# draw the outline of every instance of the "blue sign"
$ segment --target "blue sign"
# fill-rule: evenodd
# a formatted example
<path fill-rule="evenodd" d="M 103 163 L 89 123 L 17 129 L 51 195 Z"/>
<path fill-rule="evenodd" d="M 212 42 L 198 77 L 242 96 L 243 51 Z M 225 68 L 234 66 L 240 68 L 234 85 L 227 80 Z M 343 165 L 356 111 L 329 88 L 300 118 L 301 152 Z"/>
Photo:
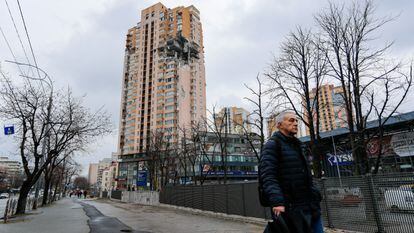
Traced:
<path fill-rule="evenodd" d="M 4 134 L 6 135 L 10 135 L 14 134 L 14 126 L 8 126 L 6 127 L 5 125 L 4 130 Z"/>
<path fill-rule="evenodd" d="M 338 166 L 349 165 L 353 163 L 353 160 L 352 153 L 350 150 L 349 152 L 341 153 L 342 154 L 333 155 L 329 153 L 327 154 L 328 158 L 327 159 L 331 166 L 333 166 L 340 165 Z"/>
<path fill-rule="evenodd" d="M 146 187 L 147 185 L 147 171 L 138 171 L 137 178 L 137 186 Z"/>

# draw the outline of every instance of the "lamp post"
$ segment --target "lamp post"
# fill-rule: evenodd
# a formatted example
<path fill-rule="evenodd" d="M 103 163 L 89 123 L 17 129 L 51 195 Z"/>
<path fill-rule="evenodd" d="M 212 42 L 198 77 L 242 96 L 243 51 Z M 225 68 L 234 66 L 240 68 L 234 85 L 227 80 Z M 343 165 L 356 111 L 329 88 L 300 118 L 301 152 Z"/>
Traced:
<path fill-rule="evenodd" d="M 40 167 L 44 166 L 45 160 L 46 152 L 49 140 L 49 134 L 50 126 L 49 124 L 52 105 L 53 99 L 53 82 L 48 74 L 43 70 L 36 66 L 29 64 L 11 61 L 6 60 L 6 62 L 15 64 L 19 66 L 27 66 L 33 68 L 34 68 L 38 71 L 40 71 L 45 75 L 42 79 L 39 74 L 39 78 L 29 77 L 30 76 L 20 75 L 28 79 L 37 80 L 45 83 L 49 86 L 51 91 L 50 92 L 48 104 L 47 109 L 45 134 L 45 138 L 42 142 L 42 149 L 41 154 L 42 154 L 40 163 Z M 39 179 L 36 181 L 35 198 L 33 205 L 33 209 L 37 209 L 37 202 L 38 200 L 40 187 L 43 185 L 43 178 L 42 180 L 40 176 Z M 44 196 L 44 193 L 48 190 L 44 190 L 43 194 Z"/>
<path fill-rule="evenodd" d="M 332 137 L 332 141 L 334 152 L 335 157 L 336 161 L 336 166 L 339 180 L 340 184 L 341 189 L 342 187 L 342 182 L 340 170 L 339 165 L 339 159 L 337 155 L 335 141 L 334 142 L 334 138 L 332 135 L 331 139 Z"/>

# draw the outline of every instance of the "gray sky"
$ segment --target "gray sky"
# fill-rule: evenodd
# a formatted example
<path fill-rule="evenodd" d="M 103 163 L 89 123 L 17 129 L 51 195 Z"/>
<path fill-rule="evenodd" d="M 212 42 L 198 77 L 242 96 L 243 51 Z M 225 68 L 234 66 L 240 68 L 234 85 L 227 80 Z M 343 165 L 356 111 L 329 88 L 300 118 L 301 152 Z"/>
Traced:
<path fill-rule="evenodd" d="M 85 104 L 93 110 L 103 106 L 111 113 L 115 128 L 113 135 L 99 139 L 97 144 L 91 145 L 89 152 L 77 158 L 85 167 L 84 175 L 88 164 L 110 156 L 112 152 L 116 151 L 125 35 L 128 29 L 136 24 L 140 19 L 140 11 L 159 1 L 121 0 L 20 0 L 39 66 L 53 77 L 58 87 L 70 86 L 78 96 L 85 95 Z M 207 84 L 207 107 L 235 105 L 250 108 L 242 98 L 248 94 L 242 83 L 253 84 L 257 74 L 264 71 L 272 59 L 272 54 L 277 54 L 279 45 L 286 35 L 298 25 L 306 27 L 314 27 L 313 15 L 328 5 L 328 0 L 209 0 L 191 1 L 183 0 L 173 1 L 162 1 L 165 6 L 170 7 L 194 5 L 200 10 L 204 36 L 206 76 Z M 397 19 L 384 27 L 379 38 L 380 45 L 395 40 L 390 56 L 409 58 L 414 55 L 414 25 L 411 20 L 414 9 L 414 1 L 406 0 L 396 0 L 390 1 L 376 1 L 378 16 L 400 15 Z M 2 0 L 0 6 L 0 25 L 19 61 L 25 60 L 5 4 Z M 0 154 L 10 156 L 17 153 L 12 139 L 0 134 Z M 0 37 L 0 62 L 13 59 L 2 37 Z M 18 13 L 16 1 L 8 1 L 22 37 L 24 32 Z M 18 78 L 12 66 L 2 63 L 3 69 Z"/>

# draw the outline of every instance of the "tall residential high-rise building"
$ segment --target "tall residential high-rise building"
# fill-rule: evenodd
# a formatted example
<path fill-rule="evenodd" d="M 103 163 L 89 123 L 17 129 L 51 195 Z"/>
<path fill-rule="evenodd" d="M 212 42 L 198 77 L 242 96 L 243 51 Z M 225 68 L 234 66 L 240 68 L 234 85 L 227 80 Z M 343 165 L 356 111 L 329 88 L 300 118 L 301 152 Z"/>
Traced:
<path fill-rule="evenodd" d="M 250 133 L 251 131 L 251 127 L 249 123 L 248 125 L 249 117 L 250 113 L 246 110 L 242 108 L 234 107 L 223 107 L 219 112 L 215 114 L 214 119 L 215 123 L 218 127 L 218 130 L 232 134 L 243 134 L 247 132 Z"/>
<path fill-rule="evenodd" d="M 319 119 L 320 123 L 319 128 L 320 132 L 328 131 L 347 126 L 346 111 L 343 95 L 343 89 L 339 86 L 335 87 L 334 85 L 330 84 L 326 84 L 321 86 L 319 90 L 318 97 L 320 109 L 320 115 Z M 314 88 L 311 92 L 311 98 L 316 98 L 316 89 Z M 310 134 L 308 126 L 306 128 L 306 135 Z M 314 118 L 316 121 L 316 113 Z"/>
<path fill-rule="evenodd" d="M 95 185 L 97 183 L 98 173 L 98 168 L 99 164 L 97 163 L 91 163 L 90 165 L 89 163 L 88 177 L 88 181 L 90 185 Z"/>
<path fill-rule="evenodd" d="M 270 138 L 274 132 L 278 131 L 278 129 L 276 123 L 276 118 L 278 114 L 272 114 L 266 119 L 267 123 L 267 137 Z"/>
<path fill-rule="evenodd" d="M 129 29 L 126 38 L 120 119 L 118 153 L 120 164 L 120 175 L 137 170 L 139 161 L 145 160 L 145 152 L 149 146 L 151 135 L 160 129 L 167 134 L 166 139 L 172 143 L 178 142 L 179 128 L 184 128 L 205 118 L 206 112 L 206 105 L 204 55 L 202 25 L 200 21 L 200 12 L 193 6 L 184 7 L 180 6 L 172 9 L 165 7 L 162 3 L 158 3 L 141 11 L 141 21 L 135 26 Z M 128 185 L 133 185 L 128 179 L 120 177 L 119 181 L 127 181 Z"/>

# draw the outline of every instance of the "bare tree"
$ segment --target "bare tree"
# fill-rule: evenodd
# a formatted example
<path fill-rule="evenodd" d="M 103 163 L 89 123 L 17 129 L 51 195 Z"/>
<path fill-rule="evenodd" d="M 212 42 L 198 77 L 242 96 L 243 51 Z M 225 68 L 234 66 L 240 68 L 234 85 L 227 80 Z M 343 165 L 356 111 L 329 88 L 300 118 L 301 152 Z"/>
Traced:
<path fill-rule="evenodd" d="M 319 121 L 321 104 L 318 97 L 323 80 L 327 73 L 327 60 L 324 53 L 323 44 L 317 36 L 309 30 L 298 27 L 296 31 L 289 34 L 285 42 L 282 43 L 280 56 L 275 58 L 270 71 L 266 75 L 271 82 L 270 90 L 274 99 L 285 98 L 290 107 L 305 125 L 309 131 L 310 141 L 310 146 L 313 158 L 314 173 L 316 177 L 321 177 L 321 159 L 322 155 L 320 142 Z"/>
<path fill-rule="evenodd" d="M 255 155 L 258 160 L 260 159 L 260 152 L 262 151 L 265 141 L 265 127 L 266 113 L 270 105 L 270 102 L 265 102 L 266 91 L 264 90 L 263 83 L 258 74 L 256 78 L 257 85 L 257 89 L 254 89 L 245 84 L 245 86 L 250 92 L 253 97 L 243 97 L 251 104 L 253 104 L 254 108 L 252 112 L 248 116 L 246 121 L 246 125 L 242 124 L 239 125 L 243 130 L 245 138 L 248 142 Z M 259 142 L 259 150 L 257 150 L 257 134 L 258 132 L 260 144 Z M 234 124 L 238 124 L 235 120 Z M 247 125 L 251 127 L 246 127 Z M 252 133 L 254 131 L 257 133 Z"/>
<path fill-rule="evenodd" d="M 405 99 L 412 83 L 409 75 L 403 75 L 400 70 L 402 66 L 401 62 L 395 63 L 388 62 L 386 53 L 393 43 L 377 48 L 373 43 L 379 30 L 394 18 L 376 18 L 373 1 L 355 2 L 348 8 L 331 3 L 328 9 L 317 15 L 316 19 L 322 32 L 327 48 L 326 55 L 333 77 L 339 81 L 342 87 L 349 131 L 349 139 L 356 164 L 356 174 L 364 174 L 370 172 L 370 168 L 366 150 L 367 146 L 367 121 L 371 119 L 381 117 L 381 125 L 385 124 L 389 117 L 396 113 L 400 105 Z M 387 92 L 384 98 L 383 91 Z M 377 117 L 372 116 L 374 111 Z"/>
<path fill-rule="evenodd" d="M 81 172 L 81 165 L 71 159 L 69 159 L 65 161 L 64 172 L 64 176 L 63 174 L 64 179 L 63 186 L 64 186 L 63 191 L 63 195 L 65 198 L 67 190 L 67 189 L 70 185 L 74 176 L 79 176 L 80 171 Z"/>
<path fill-rule="evenodd" d="M 223 179 L 224 183 L 227 183 L 227 170 L 228 148 L 228 141 L 229 127 L 228 123 L 230 118 L 225 110 L 220 117 L 216 112 L 216 108 L 214 105 L 210 114 L 212 118 L 212 121 L 206 124 L 210 131 L 214 133 L 215 139 L 214 147 L 218 146 L 220 157 L 221 167 L 217 169 L 223 169 Z M 215 154 L 213 153 L 212 157 L 214 158 Z"/>
<path fill-rule="evenodd" d="M 2 87 L 0 95 L 1 100 L 0 110 L 3 117 L 10 121 L 15 122 L 20 155 L 24 171 L 26 177 L 21 187 L 16 213 L 21 214 L 25 212 L 27 196 L 31 188 L 36 182 L 46 168 L 55 158 L 59 156 L 61 151 L 67 148 L 77 148 L 77 150 L 85 149 L 86 145 L 92 141 L 98 136 L 103 135 L 110 132 L 110 124 L 108 115 L 101 110 L 93 113 L 82 105 L 82 101 L 73 97 L 70 92 L 53 92 L 53 82 L 46 86 L 41 81 L 32 79 L 28 77 L 22 80 L 22 85 L 12 81 L 1 71 L 2 81 Z M 50 142 L 50 148 L 46 151 L 41 151 L 41 144 L 45 142 Z M 56 100 L 52 106 L 52 99 Z"/>
<path fill-rule="evenodd" d="M 200 173 L 196 181 L 198 180 L 200 185 L 203 185 L 210 171 L 211 166 L 214 160 L 214 156 L 217 148 L 213 144 L 212 148 L 212 152 L 208 150 L 210 149 L 208 140 L 207 135 L 207 121 L 198 121 L 200 122 L 193 123 L 191 127 L 191 138 L 193 149 L 195 153 L 193 158 L 194 164 L 198 160 L 200 164 Z M 210 152 L 211 152 L 212 156 L 209 156 Z M 195 167 L 195 164 L 192 165 Z"/>
<path fill-rule="evenodd" d="M 75 184 L 73 185 L 77 188 L 85 190 L 88 189 L 89 185 L 87 178 L 82 176 L 79 176 L 75 178 L 73 183 Z"/>
<path fill-rule="evenodd" d="M 383 142 L 385 130 L 385 124 L 389 119 L 397 110 L 406 98 L 412 85 L 413 78 L 412 69 L 412 63 L 409 68 L 408 74 L 402 73 L 401 74 L 403 78 L 401 79 L 398 77 L 393 76 L 385 75 L 386 78 L 380 81 L 380 87 L 372 89 L 372 92 L 367 96 L 367 100 L 369 104 L 373 107 L 375 116 L 378 126 L 376 131 L 370 135 L 368 133 L 368 137 L 366 141 L 370 141 L 374 137 L 378 137 L 379 142 L 379 147 L 378 152 L 377 159 L 374 165 L 373 174 L 377 174 L 380 166 L 381 158 L 383 151 Z M 397 102 L 393 101 L 397 97 Z M 390 106 L 390 102 L 394 103 Z"/>
<path fill-rule="evenodd" d="M 146 167 L 149 173 L 150 185 L 150 190 L 155 190 L 165 185 L 168 179 L 169 167 L 172 159 L 172 150 L 171 152 L 172 143 L 170 139 L 171 135 L 163 129 L 158 129 L 151 132 L 147 149 L 147 156 Z"/>

